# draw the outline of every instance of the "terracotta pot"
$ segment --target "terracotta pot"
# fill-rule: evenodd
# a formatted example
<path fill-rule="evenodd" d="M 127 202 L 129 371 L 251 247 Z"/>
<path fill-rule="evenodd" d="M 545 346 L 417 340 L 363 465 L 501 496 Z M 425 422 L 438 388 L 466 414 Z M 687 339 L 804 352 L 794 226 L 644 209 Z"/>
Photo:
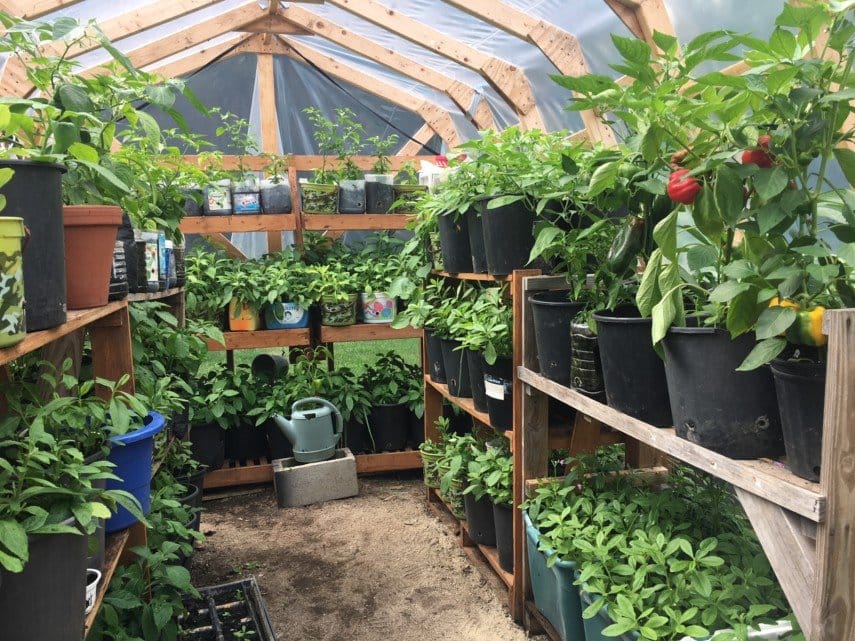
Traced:
<path fill-rule="evenodd" d="M 116 242 L 117 230 L 121 223 L 121 209 L 116 206 L 84 205 L 63 206 L 63 218 L 65 238 L 67 309 L 81 309 L 107 305 L 114 246 Z"/>

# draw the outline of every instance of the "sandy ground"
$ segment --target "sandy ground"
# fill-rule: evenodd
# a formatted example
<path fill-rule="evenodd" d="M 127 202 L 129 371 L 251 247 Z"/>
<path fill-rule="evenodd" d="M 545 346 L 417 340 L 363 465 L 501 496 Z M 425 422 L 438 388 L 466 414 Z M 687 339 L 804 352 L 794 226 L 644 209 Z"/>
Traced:
<path fill-rule="evenodd" d="M 388 641 L 392 640 L 445 641 L 514 641 L 526 639 L 523 630 L 515 625 L 505 610 L 506 597 L 472 565 L 459 547 L 449 527 L 426 507 L 424 488 L 419 479 L 360 478 L 360 496 L 302 508 L 278 509 L 272 488 L 205 502 L 202 527 L 208 538 L 195 555 L 190 568 L 196 585 L 217 584 L 252 575 L 256 576 L 281 641 L 317 640 L 332 641 Z"/>

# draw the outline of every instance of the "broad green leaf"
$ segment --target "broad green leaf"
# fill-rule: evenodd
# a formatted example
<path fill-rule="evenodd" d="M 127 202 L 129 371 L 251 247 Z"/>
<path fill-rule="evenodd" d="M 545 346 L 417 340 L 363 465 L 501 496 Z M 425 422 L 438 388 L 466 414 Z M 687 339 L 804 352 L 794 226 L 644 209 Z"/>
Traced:
<path fill-rule="evenodd" d="M 674 210 L 654 227 L 653 236 L 663 256 L 672 261 L 676 261 L 677 235 L 677 224 L 678 210 Z"/>
<path fill-rule="evenodd" d="M 25 562 L 28 560 L 28 540 L 26 532 L 22 526 L 16 521 L 9 519 L 0 520 L 0 543 L 14 555 Z"/>
<path fill-rule="evenodd" d="M 653 307 L 652 314 L 652 325 L 651 336 L 653 344 L 658 344 L 665 336 L 679 313 L 675 300 L 675 296 L 680 296 L 680 290 L 676 289 L 666 293 L 660 301 Z"/>
<path fill-rule="evenodd" d="M 855 186 L 855 151 L 842 147 L 834 148 L 834 155 L 838 162 L 844 175 L 851 186 Z"/>
<path fill-rule="evenodd" d="M 789 180 L 786 173 L 779 166 L 767 169 L 761 169 L 754 175 L 754 187 L 762 201 L 767 201 L 781 193 L 787 187 Z"/>
<path fill-rule="evenodd" d="M 740 218 L 744 207 L 743 181 L 735 171 L 726 166 L 722 166 L 717 170 L 714 191 L 714 200 L 721 219 L 727 221 L 732 228 Z"/>
<path fill-rule="evenodd" d="M 787 307 L 775 306 L 763 310 L 758 319 L 755 330 L 758 339 L 761 340 L 781 335 L 796 319 L 797 313 L 793 308 Z"/>
<path fill-rule="evenodd" d="M 763 206 L 754 213 L 761 234 L 766 234 L 786 219 L 789 213 L 781 207 L 776 201 Z"/>
<path fill-rule="evenodd" d="M 757 317 L 759 313 L 756 301 L 756 293 L 750 289 L 737 295 L 729 302 L 726 322 L 727 328 L 733 337 L 738 336 L 752 329 L 756 322 Z"/>
<path fill-rule="evenodd" d="M 787 345 L 787 341 L 783 338 L 779 337 L 774 337 L 759 341 L 742 363 L 737 369 L 737 371 L 748 371 L 753 370 L 767 363 L 779 355 Z"/>
<path fill-rule="evenodd" d="M 743 283 L 730 280 L 718 285 L 710 294 L 709 298 L 712 302 L 723 303 L 727 303 L 740 294 L 750 289 L 751 285 L 747 283 Z"/>
<path fill-rule="evenodd" d="M 68 153 L 77 160 L 86 161 L 93 163 L 97 163 L 100 159 L 97 150 L 90 146 L 81 142 L 73 142 L 68 148 Z"/>
<path fill-rule="evenodd" d="M 653 307 L 656 303 L 661 295 L 658 284 L 659 275 L 662 267 L 662 252 L 657 248 L 651 255 L 641 280 L 638 291 L 636 294 L 636 304 L 642 316 L 647 318 L 651 315 Z"/>
<path fill-rule="evenodd" d="M 64 83 L 57 88 L 56 93 L 58 99 L 63 109 L 68 111 L 75 112 L 88 113 L 93 111 L 94 107 L 87 91 L 83 88 L 75 85 Z"/>
<path fill-rule="evenodd" d="M 724 225 L 716 206 L 712 187 L 708 184 L 704 184 L 692 210 L 693 219 L 695 224 L 702 233 L 710 238 L 714 238 L 720 235 L 724 229 Z"/>
<path fill-rule="evenodd" d="M 588 188 L 587 195 L 589 198 L 593 198 L 607 189 L 613 187 L 619 171 L 620 165 L 620 161 L 612 161 L 600 165 L 592 174 Z"/>
<path fill-rule="evenodd" d="M 650 46 L 641 39 L 633 37 L 623 37 L 615 34 L 611 34 L 611 38 L 616 48 L 625 60 L 636 65 L 646 64 L 650 61 L 651 50 Z"/>

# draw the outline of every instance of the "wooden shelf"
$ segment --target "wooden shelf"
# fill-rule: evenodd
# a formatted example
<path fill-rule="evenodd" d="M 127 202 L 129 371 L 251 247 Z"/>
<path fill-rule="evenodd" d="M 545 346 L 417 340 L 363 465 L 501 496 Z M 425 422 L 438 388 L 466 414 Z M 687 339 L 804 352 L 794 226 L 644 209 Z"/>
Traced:
<path fill-rule="evenodd" d="M 388 324 L 356 324 L 349 326 L 341 327 L 321 326 L 319 340 L 323 343 L 331 343 L 376 340 L 422 338 L 422 330 L 409 327 L 400 329 L 394 329 Z"/>
<path fill-rule="evenodd" d="M 130 302 L 155 301 L 170 298 L 181 294 L 185 291 L 183 287 L 176 287 L 161 292 L 129 293 L 127 296 L 127 301 Z"/>
<path fill-rule="evenodd" d="M 186 217 L 181 220 L 179 228 L 184 234 L 205 234 L 239 232 L 284 231 L 293 231 L 297 229 L 297 223 L 296 214 L 262 214 L 217 216 L 219 215 Z"/>
<path fill-rule="evenodd" d="M 478 544 L 477 547 L 481 553 L 487 560 L 494 571 L 510 590 L 513 586 L 514 580 L 513 574 L 506 571 L 502 568 L 499 562 L 498 549 L 495 547 L 489 547 L 484 545 Z"/>
<path fill-rule="evenodd" d="M 97 616 L 108 586 L 118 565 L 123 552 L 128 541 L 131 530 L 130 528 L 108 535 L 106 538 L 105 544 L 104 563 L 102 571 L 102 578 L 99 584 L 94 606 L 85 619 L 84 638 L 87 636 Z"/>
<path fill-rule="evenodd" d="M 533 601 L 526 601 L 525 608 L 529 616 L 535 619 L 537 623 L 541 628 L 546 636 L 549 637 L 550 641 L 562 641 L 561 637 L 549 621 L 537 608 Z M 534 626 L 529 625 L 525 627 L 531 632 L 534 632 Z"/>
<path fill-rule="evenodd" d="M 425 374 L 424 379 L 426 384 L 434 388 L 445 398 L 469 414 L 474 418 L 484 424 L 490 426 L 489 415 L 485 412 L 481 412 L 475 409 L 473 398 L 465 398 L 452 395 L 449 391 L 447 385 L 437 383 L 431 380 L 429 376 Z"/>
<path fill-rule="evenodd" d="M 437 271 L 435 270 L 430 273 L 436 276 L 460 280 L 495 282 L 510 282 L 512 279 L 512 275 L 498 276 L 493 276 L 489 274 L 473 273 L 452 273 L 444 271 Z"/>
<path fill-rule="evenodd" d="M 303 229 L 316 231 L 333 230 L 337 231 L 358 230 L 398 230 L 405 229 L 408 222 L 413 218 L 409 215 L 397 214 L 304 214 L 302 216 Z"/>
<path fill-rule="evenodd" d="M 299 346 L 306 346 L 311 344 L 311 336 L 309 327 L 300 329 L 264 330 L 233 332 L 224 332 L 225 345 L 210 339 L 205 339 L 210 351 L 282 347 Z"/>
<path fill-rule="evenodd" d="M 518 369 L 519 380 L 546 394 L 623 433 L 668 455 L 694 466 L 739 488 L 816 522 L 823 522 L 825 515 L 826 498 L 822 493 L 820 485 L 801 479 L 773 461 L 765 460 L 734 460 L 678 437 L 673 428 L 658 428 L 631 417 L 571 389 L 560 385 L 524 367 Z"/>
<path fill-rule="evenodd" d="M 397 452 L 385 452 L 373 454 L 355 454 L 357 474 L 373 474 L 397 471 L 422 469 L 422 461 L 420 453 L 417 449 Z"/>
<path fill-rule="evenodd" d="M 3 365 L 34 351 L 52 342 L 99 320 L 126 309 L 127 302 L 123 300 L 109 303 L 101 307 L 79 310 L 68 311 L 66 323 L 50 329 L 28 333 L 22 342 L 6 348 L 0 349 L 0 365 Z"/>

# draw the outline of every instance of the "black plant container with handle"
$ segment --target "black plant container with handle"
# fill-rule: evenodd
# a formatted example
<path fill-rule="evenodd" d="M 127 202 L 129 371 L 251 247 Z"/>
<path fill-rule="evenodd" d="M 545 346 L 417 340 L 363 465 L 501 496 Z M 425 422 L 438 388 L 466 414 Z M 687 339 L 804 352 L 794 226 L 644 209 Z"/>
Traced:
<path fill-rule="evenodd" d="M 501 568 L 507 572 L 512 573 L 514 568 L 513 547 L 513 510 L 510 504 L 497 504 L 493 503 L 493 514 L 495 527 L 496 543 Z"/>
<path fill-rule="evenodd" d="M 574 319 L 584 307 L 585 304 L 569 300 L 567 291 L 547 291 L 531 295 L 530 298 L 537 351 L 537 358 L 541 374 L 552 381 L 569 387 L 571 380 L 570 373 L 572 356 L 571 326 Z"/>
<path fill-rule="evenodd" d="M 465 217 L 454 214 L 445 214 L 438 217 L 441 252 L 445 271 L 452 273 L 469 273 L 473 271 L 471 249 L 467 223 Z"/>
<path fill-rule="evenodd" d="M 486 208 L 489 200 L 484 200 L 482 220 L 484 242 L 487 264 L 487 270 L 491 275 L 498 276 L 506 275 L 527 265 L 534 242 L 534 212 L 529 209 L 525 202 L 520 201 L 491 209 Z"/>
<path fill-rule="evenodd" d="M 484 239 L 482 211 L 483 209 L 483 201 L 470 206 L 464 215 L 467 227 L 472 261 L 472 271 L 475 273 L 487 273 L 488 269 Z"/>
<path fill-rule="evenodd" d="M 443 384 L 447 382 L 443 357 L 442 348 L 442 340 L 430 330 L 425 327 L 425 344 L 428 362 L 428 369 L 430 378 L 433 382 Z"/>
<path fill-rule="evenodd" d="M 409 433 L 410 422 L 407 404 L 382 404 L 373 406 L 369 413 L 369 424 L 374 437 L 375 451 L 379 452 L 388 451 L 399 451 L 404 450 Z"/>
<path fill-rule="evenodd" d="M 469 373 L 470 385 L 474 406 L 477 411 L 483 412 L 487 412 L 487 398 L 484 379 L 485 373 L 484 371 L 485 361 L 481 353 L 466 349 L 464 351 Z"/>
<path fill-rule="evenodd" d="M 464 355 L 464 351 L 459 348 L 461 342 L 451 339 L 441 339 L 444 366 L 450 394 L 457 397 L 472 398 L 472 392 L 468 362 Z"/>
<path fill-rule="evenodd" d="M 496 546 L 496 535 L 492 501 L 486 494 L 477 500 L 472 492 L 464 494 L 464 504 L 466 516 L 468 535 L 473 542 L 481 545 Z"/>

